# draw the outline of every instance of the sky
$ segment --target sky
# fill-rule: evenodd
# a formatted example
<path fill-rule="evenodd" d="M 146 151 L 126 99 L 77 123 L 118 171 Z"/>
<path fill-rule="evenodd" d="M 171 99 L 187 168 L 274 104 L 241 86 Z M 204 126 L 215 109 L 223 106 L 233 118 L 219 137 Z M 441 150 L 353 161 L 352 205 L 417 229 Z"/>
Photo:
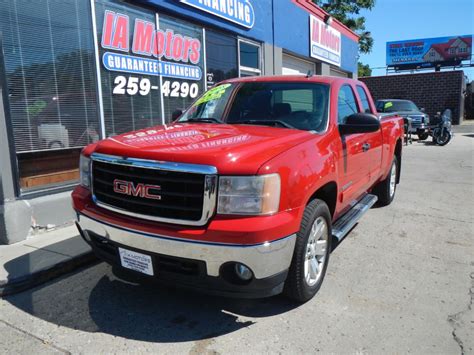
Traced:
<path fill-rule="evenodd" d="M 369 64 L 370 68 L 385 67 L 386 63 L 386 42 L 391 41 L 450 36 L 474 34 L 474 0 L 376 0 L 375 7 L 370 11 L 361 11 L 361 15 L 366 17 L 366 29 L 371 32 L 374 39 L 374 45 L 371 54 L 361 54 L 360 61 L 365 64 Z M 474 80 L 474 67 L 463 69 L 470 81 Z M 372 69 L 372 75 L 385 75 L 386 69 Z"/>

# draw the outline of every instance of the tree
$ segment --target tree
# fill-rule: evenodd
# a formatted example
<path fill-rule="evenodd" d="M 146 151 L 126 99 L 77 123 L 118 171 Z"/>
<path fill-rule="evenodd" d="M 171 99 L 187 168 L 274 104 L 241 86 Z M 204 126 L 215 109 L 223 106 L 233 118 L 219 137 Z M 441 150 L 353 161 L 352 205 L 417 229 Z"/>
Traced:
<path fill-rule="evenodd" d="M 359 15 L 361 9 L 371 10 L 375 5 L 375 0 L 313 0 L 313 2 L 327 12 L 336 19 L 355 32 L 359 35 L 359 49 L 361 53 L 370 53 L 373 45 L 373 39 L 370 31 L 367 31 L 365 25 L 365 17 Z"/>
<path fill-rule="evenodd" d="M 372 72 L 368 64 L 364 64 L 360 62 L 358 62 L 358 77 L 364 77 L 371 76 Z"/>

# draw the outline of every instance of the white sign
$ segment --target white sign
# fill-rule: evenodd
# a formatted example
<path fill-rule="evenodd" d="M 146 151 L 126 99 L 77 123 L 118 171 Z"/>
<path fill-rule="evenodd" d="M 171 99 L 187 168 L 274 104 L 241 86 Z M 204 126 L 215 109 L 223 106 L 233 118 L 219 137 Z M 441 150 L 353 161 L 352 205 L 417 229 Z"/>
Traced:
<path fill-rule="evenodd" d="M 228 21 L 233 22 L 250 29 L 254 26 L 255 20 L 255 13 L 252 4 L 249 0 L 178 0 L 185 4 L 209 13 L 216 16 L 224 19 Z"/>
<path fill-rule="evenodd" d="M 340 67 L 341 63 L 341 33 L 314 16 L 310 15 L 310 51 L 311 57 L 316 58 L 328 63 L 336 65 Z"/>
<path fill-rule="evenodd" d="M 121 248 L 119 248 L 119 252 L 122 266 L 126 268 L 146 274 L 152 276 L 154 275 L 151 256 L 143 254 Z"/>

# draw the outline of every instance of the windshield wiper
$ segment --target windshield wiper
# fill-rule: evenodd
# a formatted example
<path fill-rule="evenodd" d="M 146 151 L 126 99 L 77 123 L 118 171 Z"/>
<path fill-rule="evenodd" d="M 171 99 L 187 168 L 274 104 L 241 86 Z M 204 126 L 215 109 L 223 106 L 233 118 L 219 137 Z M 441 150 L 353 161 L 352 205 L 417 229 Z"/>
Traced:
<path fill-rule="evenodd" d="M 278 120 L 246 120 L 244 121 L 232 122 L 232 124 L 250 124 L 263 125 L 267 125 L 272 126 L 279 125 L 283 127 L 292 129 L 296 129 L 295 127 L 285 122 Z"/>
<path fill-rule="evenodd" d="M 221 120 L 216 118 L 209 117 L 207 118 L 190 118 L 182 121 L 178 121 L 181 123 L 191 122 L 192 123 L 201 122 L 210 123 L 208 122 L 217 123 L 221 123 L 219 124 L 225 123 Z"/>

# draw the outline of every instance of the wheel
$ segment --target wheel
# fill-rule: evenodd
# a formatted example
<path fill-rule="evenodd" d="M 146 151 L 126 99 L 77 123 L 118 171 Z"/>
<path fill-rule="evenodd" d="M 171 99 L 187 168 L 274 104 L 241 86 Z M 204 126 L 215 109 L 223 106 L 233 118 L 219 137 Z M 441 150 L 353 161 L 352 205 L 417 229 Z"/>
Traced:
<path fill-rule="evenodd" d="M 397 182 L 398 166 L 398 160 L 396 156 L 394 156 L 390 170 L 389 175 L 382 181 L 377 184 L 373 190 L 373 192 L 378 198 L 378 202 L 377 202 L 379 206 L 385 206 L 390 204 L 393 200 L 395 195 Z"/>
<path fill-rule="evenodd" d="M 320 199 L 315 199 L 308 204 L 305 209 L 300 229 L 297 234 L 294 252 L 284 290 L 285 295 L 293 300 L 303 303 L 311 299 L 319 290 L 324 279 L 329 259 L 331 248 L 332 231 L 331 226 L 331 217 L 329 209 L 326 203 Z"/>
<path fill-rule="evenodd" d="M 435 139 L 435 143 L 441 146 L 448 144 L 451 139 L 452 136 L 449 130 L 447 129 L 442 129 L 441 133 L 437 135 Z"/>
<path fill-rule="evenodd" d="M 422 132 L 424 133 L 419 133 L 418 135 L 418 139 L 421 140 L 426 140 L 429 136 L 430 135 L 426 132 Z"/>

